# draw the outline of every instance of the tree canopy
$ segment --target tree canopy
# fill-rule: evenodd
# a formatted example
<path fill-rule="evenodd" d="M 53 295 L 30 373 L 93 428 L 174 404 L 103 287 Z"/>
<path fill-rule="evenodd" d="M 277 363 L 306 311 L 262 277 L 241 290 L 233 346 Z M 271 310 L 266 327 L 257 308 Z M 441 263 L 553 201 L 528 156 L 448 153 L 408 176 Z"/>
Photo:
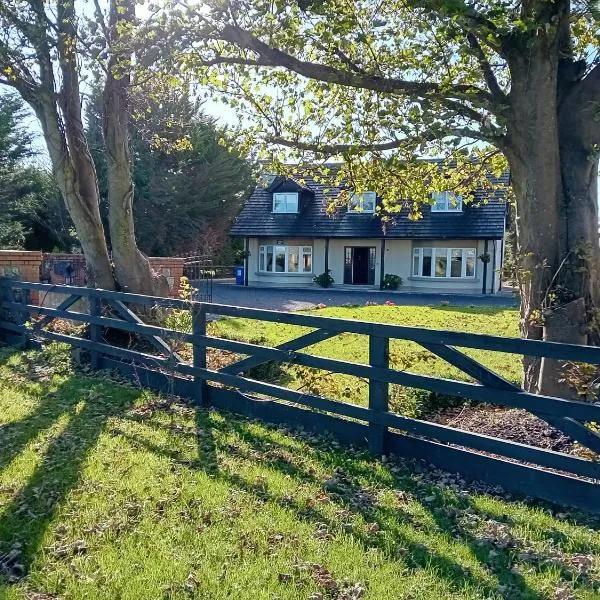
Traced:
<path fill-rule="evenodd" d="M 163 91 L 156 96 L 141 90 L 136 95 L 136 115 L 132 123 L 133 176 L 135 185 L 133 208 L 137 237 L 140 248 L 149 255 L 173 255 L 197 251 L 202 244 L 202 239 L 209 236 L 217 245 L 225 243 L 230 223 L 249 193 L 252 180 L 251 165 L 235 152 L 227 149 L 224 141 L 228 134 L 218 128 L 214 120 L 205 115 L 198 103 L 190 100 L 188 95 Z M 98 93 L 94 93 L 87 112 L 87 135 L 99 178 L 100 193 L 105 207 L 107 202 L 107 179 L 101 127 L 101 102 Z"/>
<path fill-rule="evenodd" d="M 179 72 L 190 73 L 236 110 L 248 125 L 248 150 L 258 141 L 264 152 L 280 168 L 282 156 L 310 162 L 341 154 L 346 164 L 339 174 L 359 190 L 383 189 L 382 215 L 393 214 L 407 201 L 413 203 L 413 217 L 418 217 L 418 202 L 431 201 L 431 192 L 445 188 L 466 194 L 475 184 L 486 185 L 486 167 L 498 172 L 508 162 L 515 197 L 523 336 L 581 343 L 598 337 L 597 312 L 600 299 L 597 190 L 598 159 L 600 144 L 600 62 L 599 45 L 600 19 L 597 3 L 584 0 L 467 1 L 463 0 L 230 0 L 197 4 L 173 2 L 154 26 L 179 50 L 169 56 Z M 555 380 L 550 388 L 538 362 L 527 371 L 528 387 L 553 392 L 560 387 Z M 444 169 L 417 159 L 432 155 L 445 156 L 453 168 Z M 157 73 L 170 67 L 153 65 Z"/>
<path fill-rule="evenodd" d="M 35 151 L 31 148 L 35 135 L 24 125 L 30 116 L 22 100 L 13 94 L 1 94 L 0 99 L 0 248 L 9 249 L 38 249 L 69 248 L 74 241 L 70 233 L 71 225 L 69 218 L 61 204 L 56 186 L 50 173 L 34 163 Z"/>

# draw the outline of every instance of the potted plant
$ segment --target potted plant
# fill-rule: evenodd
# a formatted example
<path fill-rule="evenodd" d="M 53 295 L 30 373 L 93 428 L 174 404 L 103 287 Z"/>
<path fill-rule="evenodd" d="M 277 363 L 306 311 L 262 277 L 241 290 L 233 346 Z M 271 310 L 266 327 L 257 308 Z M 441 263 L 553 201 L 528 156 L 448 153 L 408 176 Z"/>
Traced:
<path fill-rule="evenodd" d="M 393 274 L 385 274 L 382 283 L 382 289 L 389 290 L 396 290 L 402 285 L 403 281 L 401 277 L 397 275 Z"/>
<path fill-rule="evenodd" d="M 334 280 L 330 273 L 330 270 L 327 271 L 318 275 L 313 278 L 314 283 L 318 285 L 323 288 L 328 288 L 332 286 L 334 282 Z"/>

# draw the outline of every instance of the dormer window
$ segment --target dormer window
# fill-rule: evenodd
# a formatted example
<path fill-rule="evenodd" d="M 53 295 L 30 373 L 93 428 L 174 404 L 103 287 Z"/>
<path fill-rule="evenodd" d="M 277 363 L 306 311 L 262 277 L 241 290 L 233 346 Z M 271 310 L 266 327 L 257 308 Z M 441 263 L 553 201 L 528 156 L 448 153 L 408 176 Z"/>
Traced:
<path fill-rule="evenodd" d="M 285 192 L 281 193 L 273 193 L 273 213 L 298 213 L 298 200 L 299 194 L 296 192 Z"/>
<path fill-rule="evenodd" d="M 348 213 L 374 213 L 376 205 L 376 193 L 369 190 L 368 192 L 356 193 L 351 198 L 348 205 Z"/>
<path fill-rule="evenodd" d="M 461 196 L 449 191 L 444 191 L 442 192 L 434 192 L 432 196 L 434 203 L 432 206 L 432 212 L 462 212 L 462 208 L 463 200 Z"/>

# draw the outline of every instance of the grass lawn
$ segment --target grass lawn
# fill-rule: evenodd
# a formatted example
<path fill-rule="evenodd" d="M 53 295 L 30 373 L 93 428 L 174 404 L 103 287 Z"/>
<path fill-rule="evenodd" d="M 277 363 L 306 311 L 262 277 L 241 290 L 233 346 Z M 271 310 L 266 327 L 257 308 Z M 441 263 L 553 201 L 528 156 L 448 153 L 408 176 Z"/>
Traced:
<path fill-rule="evenodd" d="M 416 306 L 377 306 L 334 307 L 310 311 L 314 315 L 421 327 L 518 337 L 518 311 L 514 309 L 486 307 Z M 349 376 L 328 374 L 304 367 L 291 366 L 285 368 L 286 386 L 297 388 L 301 387 L 320 394 L 361 404 L 367 404 L 367 383 Z M 290 325 L 242 319 L 224 319 L 213 323 L 211 334 L 223 337 L 273 346 L 302 335 L 311 329 Z M 392 339 L 390 346 L 390 364 L 397 369 L 452 379 L 470 380 L 468 376 L 413 342 Z M 368 336 L 352 334 L 342 334 L 333 338 L 310 347 L 311 354 L 360 363 L 368 363 Z M 464 352 L 511 381 L 520 382 L 522 373 L 521 356 L 475 349 L 464 349 Z M 414 397 L 396 386 L 391 386 L 392 403 L 398 412 L 416 414 Z"/>
<path fill-rule="evenodd" d="M 73 373 L 66 352 L 55 346 L 41 353 L 0 352 L 0 598 L 8 600 L 93 599 L 149 600 L 154 599 L 309 599 L 313 600 L 394 599 L 596 599 L 600 597 L 600 520 L 570 511 L 530 505 L 466 488 L 460 480 L 401 460 L 376 461 L 363 452 L 321 439 L 210 410 L 193 408 L 108 379 Z"/>

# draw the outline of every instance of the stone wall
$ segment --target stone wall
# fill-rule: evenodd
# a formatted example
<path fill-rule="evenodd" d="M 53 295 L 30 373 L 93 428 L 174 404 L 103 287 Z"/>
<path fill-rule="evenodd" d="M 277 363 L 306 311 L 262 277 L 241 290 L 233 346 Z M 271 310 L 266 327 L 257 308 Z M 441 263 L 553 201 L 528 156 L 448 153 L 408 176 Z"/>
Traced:
<path fill-rule="evenodd" d="M 58 285 L 64 285 L 85 286 L 85 257 L 80 254 L 52 253 L 43 253 L 39 251 L 24 251 L 0 250 L 0 277 L 8 277 L 25 281 L 50 283 Z M 183 275 L 184 259 L 172 257 L 149 257 L 150 264 L 154 271 L 164 275 L 168 280 L 170 288 L 170 296 L 179 297 L 180 281 Z M 45 295 L 44 304 L 55 305 L 59 299 Z M 31 299 L 33 303 L 38 303 L 40 299 L 37 292 L 32 292 Z"/>
<path fill-rule="evenodd" d="M 149 257 L 150 265 L 154 271 L 165 276 L 169 283 L 171 297 L 178 297 L 180 288 L 180 281 L 183 276 L 184 264 L 184 259 L 176 257 Z"/>
<path fill-rule="evenodd" d="M 0 277 L 5 277 L 30 282 L 40 282 L 40 271 L 43 255 L 41 251 L 22 251 L 0 250 Z M 39 300 L 38 292 L 31 290 L 30 297 L 31 303 L 38 304 Z"/>

